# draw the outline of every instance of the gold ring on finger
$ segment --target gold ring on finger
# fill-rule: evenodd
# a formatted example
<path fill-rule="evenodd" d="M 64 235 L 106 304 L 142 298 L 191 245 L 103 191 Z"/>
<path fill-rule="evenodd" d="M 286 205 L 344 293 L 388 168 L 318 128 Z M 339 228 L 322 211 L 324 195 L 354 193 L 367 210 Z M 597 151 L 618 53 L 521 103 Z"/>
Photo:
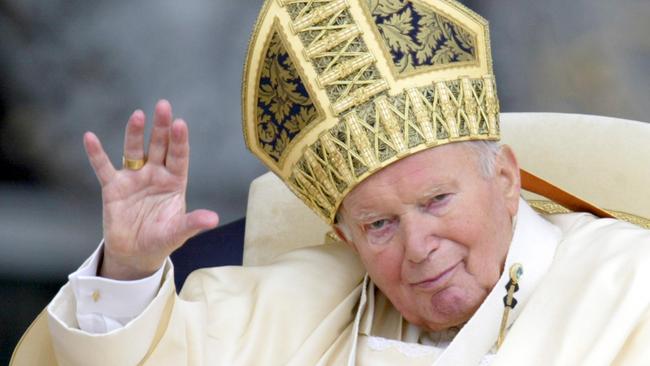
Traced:
<path fill-rule="evenodd" d="M 133 170 L 135 171 L 140 169 L 145 165 L 146 161 L 146 157 L 141 159 L 129 159 L 124 156 L 122 158 L 122 163 L 123 167 L 129 170 Z"/>

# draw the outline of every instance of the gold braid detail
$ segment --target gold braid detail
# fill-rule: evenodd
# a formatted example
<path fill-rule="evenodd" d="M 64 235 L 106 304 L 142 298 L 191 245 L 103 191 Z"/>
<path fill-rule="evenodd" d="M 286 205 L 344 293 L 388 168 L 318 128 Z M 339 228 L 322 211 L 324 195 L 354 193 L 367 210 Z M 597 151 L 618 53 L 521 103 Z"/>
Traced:
<path fill-rule="evenodd" d="M 378 80 L 372 84 L 364 87 L 360 87 L 346 97 L 342 98 L 332 105 L 332 110 L 335 115 L 337 115 L 345 111 L 366 101 L 377 94 L 389 88 L 387 81 L 383 80 Z"/>
<path fill-rule="evenodd" d="M 332 16 L 341 11 L 345 10 L 349 6 L 346 0 L 335 0 L 326 5 L 323 5 L 313 10 L 307 14 L 293 21 L 290 25 L 291 28 L 294 33 L 298 33 L 303 31 L 307 28 L 316 24 Z"/>
<path fill-rule="evenodd" d="M 305 152 L 305 159 L 310 167 L 315 176 L 316 180 L 324 187 L 327 194 L 333 197 L 335 197 L 338 192 L 331 181 L 328 175 L 323 168 L 316 155 L 310 148 L 307 148 Z"/>
<path fill-rule="evenodd" d="M 393 144 L 398 155 L 406 151 L 406 146 L 404 141 L 402 132 L 396 119 L 393 113 L 390 109 L 390 104 L 385 96 L 382 96 L 375 99 L 375 106 L 383 126 Z"/>
<path fill-rule="evenodd" d="M 341 200 L 361 177 L 367 176 L 402 154 L 420 151 L 424 149 L 453 141 L 476 140 L 494 140 L 498 134 L 498 125 L 495 125 L 497 135 L 490 135 L 486 129 L 458 129 L 459 114 L 464 119 L 470 118 L 463 109 L 470 105 L 476 110 L 468 115 L 476 115 L 477 124 L 486 123 L 490 101 L 484 94 L 492 80 L 480 78 L 464 80 L 460 79 L 436 83 L 430 88 L 410 88 L 395 96 L 380 95 L 373 100 L 374 109 L 367 103 L 364 108 L 342 114 L 339 124 L 322 132 L 318 139 L 322 153 L 316 145 L 308 147 L 301 160 L 296 165 L 300 167 L 310 166 L 313 174 L 302 172 L 303 177 L 297 176 L 304 189 L 316 192 L 322 196 L 308 194 L 318 205 L 317 209 L 326 219 L 332 221 L 336 211 L 327 211 L 327 202 L 336 210 Z M 412 131 L 418 135 L 412 137 L 420 143 L 407 147 L 405 127 L 411 117 L 409 107 L 421 129 Z M 435 122 L 447 127 L 448 135 L 440 137 L 435 128 Z M 310 184 L 322 187 L 322 193 L 317 187 L 309 188 L 309 184 L 303 183 L 304 178 L 311 178 Z M 382 140 L 394 149 L 383 150 L 379 144 Z M 334 182 L 332 177 L 339 177 L 342 181 Z M 395 111 L 405 109 L 404 115 Z M 332 200 L 327 200 L 326 193 Z"/>
<path fill-rule="evenodd" d="M 467 117 L 468 127 L 471 135 L 475 135 L 479 133 L 478 112 L 478 105 L 476 99 L 474 95 L 473 88 L 469 78 L 465 77 L 461 79 L 461 87 L 463 98 L 464 108 L 464 112 Z"/>
<path fill-rule="evenodd" d="M 459 132 L 457 124 L 457 120 L 456 115 L 457 109 L 451 100 L 450 92 L 449 92 L 448 88 L 444 82 L 435 82 L 435 88 L 437 93 L 438 99 L 439 104 L 442 111 L 442 114 L 446 123 L 451 140 L 459 137 Z"/>
<path fill-rule="evenodd" d="M 306 49 L 305 47 L 304 53 L 307 59 L 311 59 L 315 57 L 324 52 L 328 51 L 333 48 L 340 44 L 361 34 L 360 30 L 357 26 L 353 24 L 348 26 L 342 30 L 335 33 L 310 45 Z"/>
<path fill-rule="evenodd" d="M 316 203 L 328 211 L 332 211 L 333 207 L 330 203 L 318 189 L 303 175 L 304 173 L 294 168 L 294 176 L 299 183 L 299 184 L 303 186 L 306 191 L 305 197 L 306 196 L 316 200 Z"/>
<path fill-rule="evenodd" d="M 496 95 L 494 88 L 494 80 L 493 76 L 489 75 L 483 77 L 483 87 L 485 94 L 485 102 L 488 122 L 489 136 L 499 136 L 499 130 L 497 124 L 497 117 L 499 109 L 498 101 Z"/>
<path fill-rule="evenodd" d="M 326 152 L 333 166 L 335 172 L 338 172 L 339 174 L 348 185 L 354 182 L 354 177 L 347 164 L 343 156 L 332 140 L 330 133 L 326 133 L 320 136 L 320 141 L 322 146 Z"/>
<path fill-rule="evenodd" d="M 413 112 L 416 118 L 416 121 L 421 129 L 426 142 L 429 144 L 434 143 L 437 139 L 436 132 L 432 125 L 432 121 L 429 113 L 427 109 L 422 100 L 422 96 L 419 91 L 415 88 L 410 88 L 406 90 L 407 95 L 412 107 Z"/>
<path fill-rule="evenodd" d="M 362 55 L 340 63 L 335 66 L 328 71 L 320 75 L 317 79 L 318 84 L 322 87 L 331 84 L 372 63 L 375 61 L 373 55 L 366 53 Z"/>
<path fill-rule="evenodd" d="M 368 139 L 367 134 L 363 131 L 358 117 L 355 112 L 350 112 L 343 117 L 350 132 L 353 141 L 362 158 L 365 165 L 371 169 L 378 165 L 378 161 Z"/>

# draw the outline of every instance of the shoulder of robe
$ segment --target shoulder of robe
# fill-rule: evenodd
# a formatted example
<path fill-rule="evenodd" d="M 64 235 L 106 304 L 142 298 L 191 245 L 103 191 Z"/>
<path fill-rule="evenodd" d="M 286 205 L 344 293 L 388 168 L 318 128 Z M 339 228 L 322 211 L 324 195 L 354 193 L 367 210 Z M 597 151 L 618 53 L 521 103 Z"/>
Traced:
<path fill-rule="evenodd" d="M 185 300 L 205 300 L 205 293 L 225 292 L 233 296 L 245 295 L 266 290 L 275 291 L 276 294 L 284 293 L 288 296 L 295 294 L 304 295 L 306 291 L 313 295 L 321 295 L 325 296 L 334 295 L 347 296 L 362 281 L 365 271 L 356 254 L 344 244 L 339 242 L 330 242 L 326 244 L 302 248 L 280 255 L 272 260 L 267 264 L 256 266 L 232 266 L 207 268 L 194 271 L 187 279 L 181 293 L 181 298 Z"/>
<path fill-rule="evenodd" d="M 646 289 L 650 278 L 650 231 L 626 222 L 612 219 L 600 219 L 585 213 L 543 216 L 561 229 L 562 235 L 549 270 L 537 286 L 511 330 L 493 365 L 529 364 L 534 365 L 571 365 L 612 364 L 615 356 L 628 361 L 647 354 L 649 336 L 650 292 Z M 617 362 L 613 365 L 636 365 L 649 363 Z"/>
<path fill-rule="evenodd" d="M 180 294 L 179 307 L 187 305 L 198 305 L 205 310 L 205 322 L 209 338 L 218 343 L 213 346 L 232 350 L 255 349 L 255 355 L 260 359 L 284 359 L 282 355 L 293 355 L 310 337 L 324 337 L 317 330 L 334 338 L 354 320 L 353 309 L 358 302 L 364 271 L 355 254 L 341 244 L 326 244 L 322 246 L 301 249 L 279 256 L 265 265 L 245 267 L 224 267 L 203 269 L 193 272 L 187 280 Z M 238 353 L 238 361 L 251 353 Z M 226 364 L 254 364 L 249 362 L 237 361 Z M 263 361 L 256 364 L 268 364 Z"/>
<path fill-rule="evenodd" d="M 563 235 L 556 253 L 556 260 L 578 263 L 591 263 L 595 270 L 603 266 L 612 267 L 619 267 L 623 274 L 632 271 L 637 274 L 650 277 L 650 231 L 622 220 L 597 218 L 590 214 L 584 213 L 571 213 L 573 214 L 550 215 L 544 217 L 560 228 Z"/>

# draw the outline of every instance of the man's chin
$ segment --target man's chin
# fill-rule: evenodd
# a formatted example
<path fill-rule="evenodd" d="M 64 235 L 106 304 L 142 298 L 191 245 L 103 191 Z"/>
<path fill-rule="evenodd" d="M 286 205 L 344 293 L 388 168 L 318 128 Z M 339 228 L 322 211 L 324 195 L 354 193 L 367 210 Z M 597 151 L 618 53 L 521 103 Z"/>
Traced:
<path fill-rule="evenodd" d="M 458 287 L 453 286 L 445 289 L 431 296 L 430 300 L 431 306 L 431 318 L 435 324 L 428 324 L 427 328 L 436 328 L 431 330 L 436 331 L 446 329 L 450 327 L 461 325 L 467 321 L 477 309 L 479 304 L 474 304 L 466 290 Z"/>

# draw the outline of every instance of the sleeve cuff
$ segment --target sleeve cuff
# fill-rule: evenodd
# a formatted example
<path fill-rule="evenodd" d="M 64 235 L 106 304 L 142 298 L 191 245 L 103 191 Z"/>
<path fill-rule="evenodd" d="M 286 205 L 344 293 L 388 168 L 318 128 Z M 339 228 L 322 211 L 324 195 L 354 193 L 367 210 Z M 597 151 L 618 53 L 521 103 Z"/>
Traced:
<path fill-rule="evenodd" d="M 97 276 L 98 263 L 103 249 L 103 241 L 90 258 L 76 271 L 69 275 L 70 284 L 76 300 L 76 317 L 81 329 L 93 329 L 104 328 L 105 331 L 126 325 L 131 320 L 140 315 L 153 299 L 159 290 L 165 267 L 172 268 L 172 262 L 168 257 L 160 269 L 149 277 L 133 281 L 120 281 Z"/>

